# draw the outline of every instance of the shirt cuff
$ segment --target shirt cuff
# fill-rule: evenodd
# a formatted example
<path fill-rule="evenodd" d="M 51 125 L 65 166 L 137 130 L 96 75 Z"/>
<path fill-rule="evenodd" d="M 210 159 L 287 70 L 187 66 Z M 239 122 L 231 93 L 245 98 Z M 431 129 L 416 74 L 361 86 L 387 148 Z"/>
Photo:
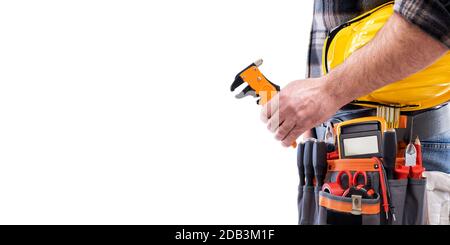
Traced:
<path fill-rule="evenodd" d="M 406 20 L 415 25 L 434 38 L 442 43 L 450 49 L 450 3 L 444 4 L 438 0 L 396 0 L 394 6 L 394 11 L 403 16 Z"/>

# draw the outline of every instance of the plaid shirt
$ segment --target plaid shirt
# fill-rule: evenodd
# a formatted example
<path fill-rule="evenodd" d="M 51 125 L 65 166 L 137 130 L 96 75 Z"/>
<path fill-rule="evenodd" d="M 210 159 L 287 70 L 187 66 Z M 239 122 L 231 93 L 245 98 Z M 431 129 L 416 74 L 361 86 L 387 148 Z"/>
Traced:
<path fill-rule="evenodd" d="M 355 17 L 380 5 L 390 1 L 391 0 L 315 0 L 314 5 L 314 14 L 308 56 L 308 60 L 307 77 L 318 77 L 322 75 L 321 68 L 322 47 L 327 36 L 330 30 L 339 25 Z M 396 0 L 394 7 L 395 12 L 400 14 L 410 22 L 416 25 L 424 31 L 450 48 L 450 0 Z"/>

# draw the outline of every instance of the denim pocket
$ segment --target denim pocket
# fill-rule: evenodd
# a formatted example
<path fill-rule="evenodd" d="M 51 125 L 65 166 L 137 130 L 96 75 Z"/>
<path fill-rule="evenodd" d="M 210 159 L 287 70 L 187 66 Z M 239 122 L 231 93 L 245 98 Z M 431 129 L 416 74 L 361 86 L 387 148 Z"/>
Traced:
<path fill-rule="evenodd" d="M 427 171 L 438 171 L 446 173 L 450 173 L 450 130 L 430 137 L 425 139 L 421 139 L 422 146 L 423 164 Z"/>
<path fill-rule="evenodd" d="M 423 141 L 422 144 L 422 150 L 423 164 L 427 171 L 438 171 L 443 172 L 449 174 L 450 172 L 450 143 L 443 143 Z"/>

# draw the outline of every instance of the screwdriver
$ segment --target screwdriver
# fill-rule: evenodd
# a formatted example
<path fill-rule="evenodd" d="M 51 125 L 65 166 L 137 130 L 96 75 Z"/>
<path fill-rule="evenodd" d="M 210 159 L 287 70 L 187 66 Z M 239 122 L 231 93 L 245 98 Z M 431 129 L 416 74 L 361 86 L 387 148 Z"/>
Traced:
<path fill-rule="evenodd" d="M 304 156 L 303 160 L 306 183 L 306 186 L 312 186 L 314 185 L 313 181 L 314 177 L 314 170 L 312 160 L 312 153 L 314 141 L 314 140 L 309 139 L 311 140 L 307 140 L 304 144 Z"/>
<path fill-rule="evenodd" d="M 327 171 L 327 144 L 323 141 L 316 141 L 318 142 L 314 142 L 313 149 L 313 164 L 317 186 L 321 187 L 323 185 L 325 176 Z"/>
<path fill-rule="evenodd" d="M 305 185 L 305 176 L 303 160 L 304 160 L 304 155 L 305 143 L 302 142 L 298 144 L 297 153 L 297 164 L 299 173 L 300 181 L 300 185 L 303 186 Z"/>
<path fill-rule="evenodd" d="M 387 177 L 389 179 L 394 179 L 394 175 L 396 159 L 397 151 L 397 140 L 396 133 L 395 129 L 389 129 L 384 132 L 383 143 L 383 164 L 385 168 Z"/>

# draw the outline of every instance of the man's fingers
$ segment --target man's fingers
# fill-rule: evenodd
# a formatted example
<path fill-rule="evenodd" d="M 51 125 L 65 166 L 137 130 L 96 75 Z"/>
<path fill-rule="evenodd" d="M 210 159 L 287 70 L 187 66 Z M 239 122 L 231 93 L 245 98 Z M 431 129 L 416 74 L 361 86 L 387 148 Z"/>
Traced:
<path fill-rule="evenodd" d="M 293 142 L 297 140 L 298 137 L 302 134 L 304 130 L 298 127 L 296 127 L 290 131 L 287 136 L 282 141 L 282 145 L 286 147 L 287 147 L 291 146 Z"/>
<path fill-rule="evenodd" d="M 277 129 L 278 129 L 280 125 L 282 125 L 285 119 L 281 117 L 279 111 L 276 112 L 276 113 L 272 115 L 272 117 L 268 120 L 267 125 L 268 130 L 273 133 L 275 133 Z"/>
<path fill-rule="evenodd" d="M 289 133 L 295 126 L 295 124 L 294 122 L 289 120 L 290 121 L 284 121 L 282 125 L 278 128 L 275 134 L 275 137 L 276 139 L 281 141 L 285 139 L 285 138 Z"/>
<path fill-rule="evenodd" d="M 266 123 L 272 116 L 273 115 L 278 111 L 279 107 L 279 97 L 277 93 L 268 103 L 264 104 L 261 113 L 261 120 Z M 261 96 L 263 96 L 262 94 Z"/>

